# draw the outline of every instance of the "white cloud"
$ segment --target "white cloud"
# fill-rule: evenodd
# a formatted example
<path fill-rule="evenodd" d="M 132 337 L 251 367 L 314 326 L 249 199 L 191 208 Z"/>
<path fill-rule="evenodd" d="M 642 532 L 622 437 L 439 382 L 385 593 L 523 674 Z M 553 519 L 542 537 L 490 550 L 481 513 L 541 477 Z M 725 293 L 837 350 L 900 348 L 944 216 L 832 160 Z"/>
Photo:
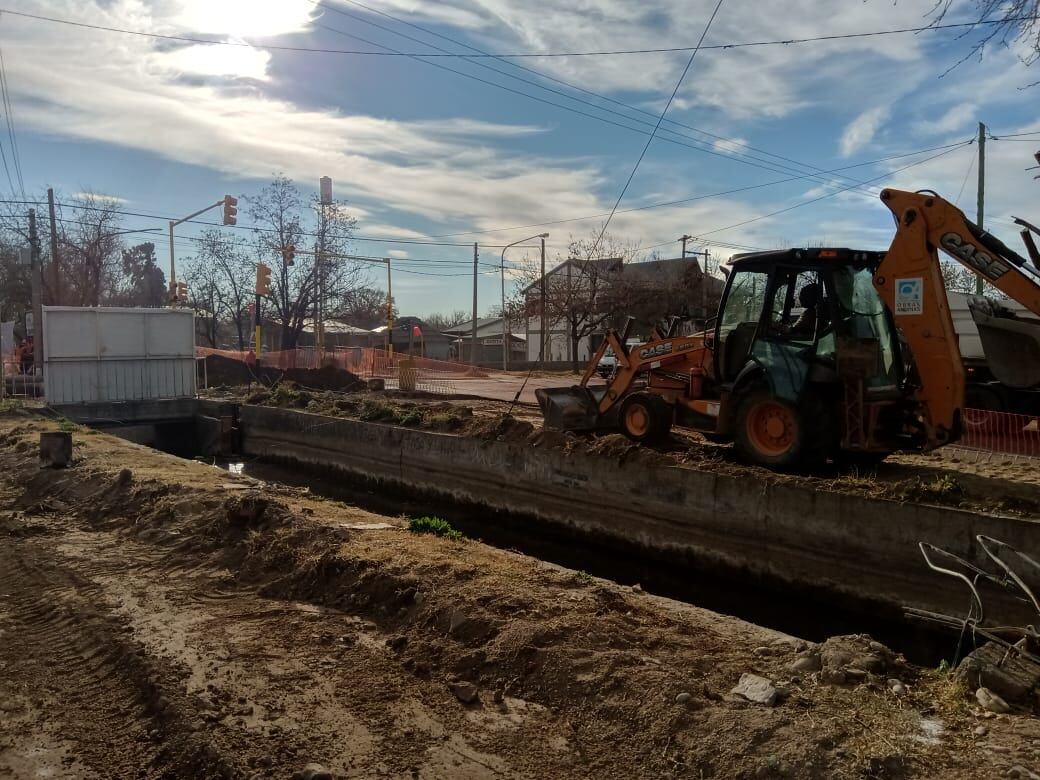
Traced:
<path fill-rule="evenodd" d="M 409 257 L 409 252 L 405 250 L 399 250 L 395 249 L 391 250 L 387 253 L 391 258 L 399 259 L 403 259 Z"/>
<path fill-rule="evenodd" d="M 191 32 L 228 35 L 238 37 L 268 37 L 305 30 L 318 12 L 315 5 L 307 0 L 179 0 L 178 7 L 169 20 Z"/>
<path fill-rule="evenodd" d="M 890 106 L 882 105 L 866 110 L 848 124 L 840 140 L 840 151 L 843 157 L 848 157 L 872 141 L 879 128 L 887 121 L 890 115 Z"/>
<path fill-rule="evenodd" d="M 122 205 L 128 203 L 127 199 L 115 195 L 93 192 L 82 191 L 73 193 L 72 198 L 78 200 L 93 200 Z"/>
<path fill-rule="evenodd" d="M 231 76 L 263 80 L 268 78 L 267 71 L 271 56 L 267 51 L 246 46 L 194 45 L 166 52 L 156 56 L 157 64 L 174 72 L 203 75 L 222 76 Z"/>

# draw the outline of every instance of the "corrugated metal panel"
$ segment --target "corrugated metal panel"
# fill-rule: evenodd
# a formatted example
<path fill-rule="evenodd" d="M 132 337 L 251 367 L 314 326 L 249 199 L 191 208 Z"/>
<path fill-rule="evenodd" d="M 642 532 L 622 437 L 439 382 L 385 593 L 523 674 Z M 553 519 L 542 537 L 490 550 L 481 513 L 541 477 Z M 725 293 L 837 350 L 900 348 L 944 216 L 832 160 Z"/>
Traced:
<path fill-rule="evenodd" d="M 125 401 L 193 397 L 196 393 L 194 355 L 194 315 L 190 311 L 171 309 L 144 309 L 43 307 L 46 400 L 56 404 L 70 404 L 100 401 Z"/>

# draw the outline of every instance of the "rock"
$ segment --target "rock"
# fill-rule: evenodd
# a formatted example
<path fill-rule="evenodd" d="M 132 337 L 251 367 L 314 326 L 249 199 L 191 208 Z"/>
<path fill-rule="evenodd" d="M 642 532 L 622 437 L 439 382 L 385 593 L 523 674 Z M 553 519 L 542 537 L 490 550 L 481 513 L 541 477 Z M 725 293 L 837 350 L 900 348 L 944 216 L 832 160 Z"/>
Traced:
<path fill-rule="evenodd" d="M 762 646 L 757 647 L 753 650 L 753 654 L 758 657 L 768 657 L 774 655 L 774 649 L 770 647 Z"/>
<path fill-rule="evenodd" d="M 849 666 L 844 671 L 847 682 L 859 682 L 863 680 L 867 677 L 867 672 L 859 668 L 853 666 Z"/>
<path fill-rule="evenodd" d="M 1006 776 L 1010 778 L 1019 778 L 1023 780 L 1040 780 L 1040 776 L 1028 769 L 1020 765 L 1015 765 L 1009 769 Z"/>
<path fill-rule="evenodd" d="M 823 684 L 832 685 L 844 685 L 846 682 L 846 672 L 842 669 L 826 669 L 821 672 L 820 680 Z"/>
<path fill-rule="evenodd" d="M 976 698 L 979 704 L 985 709 L 991 712 L 1001 714 L 1009 712 L 1010 708 L 1006 702 L 997 694 L 985 687 L 979 687 L 976 692 Z"/>
<path fill-rule="evenodd" d="M 755 674 L 745 673 L 741 677 L 737 685 L 731 690 L 731 694 L 743 697 L 749 701 L 767 706 L 775 706 L 778 696 L 777 690 L 769 680 Z"/>
<path fill-rule="evenodd" d="M 812 653 L 795 659 L 788 667 L 790 671 L 798 673 L 813 673 L 821 670 L 822 664 L 819 654 Z"/>
<path fill-rule="evenodd" d="M 1031 691 L 1040 686 L 1040 668 L 1015 655 L 1005 658 L 1005 651 L 994 643 L 989 643 L 977 649 L 963 660 L 956 670 L 971 688 L 984 687 L 997 694 L 1007 702 L 1026 704 L 1030 698 Z"/>
<path fill-rule="evenodd" d="M 643 588 L 642 590 L 640 583 L 635 584 L 630 587 L 632 591 L 637 593 L 642 592 Z"/>
<path fill-rule="evenodd" d="M 687 704 L 692 698 L 691 694 L 687 692 L 681 692 L 675 696 L 675 700 L 676 704 L 683 705 Z"/>
<path fill-rule="evenodd" d="M 865 654 L 853 658 L 850 665 L 856 669 L 860 669 L 868 673 L 879 674 L 884 671 L 885 664 L 882 658 L 874 654 Z"/>
<path fill-rule="evenodd" d="M 983 737 L 987 735 L 989 730 L 985 725 L 979 725 L 973 730 L 973 734 L 977 737 Z"/>
<path fill-rule="evenodd" d="M 456 681 L 448 684 L 448 688 L 456 697 L 461 702 L 465 704 L 473 703 L 478 697 L 479 691 L 476 685 L 467 681 Z"/>
<path fill-rule="evenodd" d="M 884 653 L 887 649 L 884 645 L 876 641 L 870 641 L 868 645 L 869 649 L 877 653 Z"/>
<path fill-rule="evenodd" d="M 888 683 L 889 688 L 892 693 L 898 696 L 902 696 L 906 694 L 907 690 L 905 685 L 900 680 L 890 679 Z"/>
<path fill-rule="evenodd" d="M 334 780 L 333 774 L 327 769 L 321 765 L 316 763 L 309 763 L 292 775 L 292 780 Z"/>

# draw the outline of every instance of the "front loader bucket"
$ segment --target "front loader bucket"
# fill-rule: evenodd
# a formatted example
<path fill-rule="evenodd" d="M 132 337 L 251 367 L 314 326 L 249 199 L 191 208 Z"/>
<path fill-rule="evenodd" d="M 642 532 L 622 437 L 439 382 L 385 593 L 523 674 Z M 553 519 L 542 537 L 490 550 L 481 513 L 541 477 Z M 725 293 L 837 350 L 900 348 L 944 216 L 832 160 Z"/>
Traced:
<path fill-rule="evenodd" d="M 995 378 L 1003 384 L 1016 389 L 1025 389 L 1040 387 L 1040 320 L 1027 317 L 1019 317 L 1000 304 L 980 296 L 971 296 L 968 300 L 969 308 L 977 327 L 989 369 Z"/>
<path fill-rule="evenodd" d="M 603 426 L 604 422 L 598 411 L 598 405 L 605 392 L 605 388 L 600 387 L 592 389 L 579 386 L 566 388 L 537 388 L 535 394 L 542 412 L 546 428 L 561 430 L 593 430 Z"/>

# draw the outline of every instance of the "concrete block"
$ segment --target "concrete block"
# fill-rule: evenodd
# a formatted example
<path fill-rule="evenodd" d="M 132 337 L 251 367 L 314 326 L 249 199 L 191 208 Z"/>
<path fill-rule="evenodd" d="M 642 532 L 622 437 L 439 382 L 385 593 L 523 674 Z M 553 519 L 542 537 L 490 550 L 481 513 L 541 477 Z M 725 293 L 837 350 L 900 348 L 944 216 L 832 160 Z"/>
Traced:
<path fill-rule="evenodd" d="M 72 434 L 68 432 L 44 432 L 40 434 L 39 447 L 39 455 L 41 466 L 48 468 L 66 468 L 72 461 L 72 453 L 73 445 Z"/>

